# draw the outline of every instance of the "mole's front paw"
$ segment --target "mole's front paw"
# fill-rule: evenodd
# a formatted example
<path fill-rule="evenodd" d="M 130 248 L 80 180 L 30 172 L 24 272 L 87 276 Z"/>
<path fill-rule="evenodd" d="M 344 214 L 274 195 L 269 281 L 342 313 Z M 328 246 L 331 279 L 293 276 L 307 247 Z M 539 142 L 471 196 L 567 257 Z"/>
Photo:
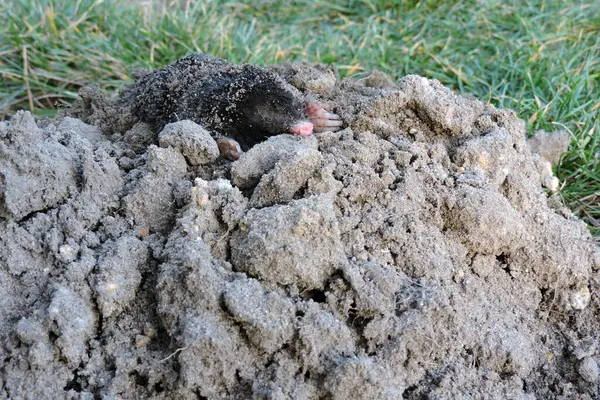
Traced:
<path fill-rule="evenodd" d="M 292 125 L 289 129 L 290 133 L 292 133 L 296 135 L 307 136 L 313 133 L 313 125 L 311 122 L 305 121 L 299 121 Z"/>
<path fill-rule="evenodd" d="M 220 152 L 223 157 L 228 160 L 233 161 L 238 160 L 242 152 L 241 148 L 238 142 L 233 139 L 226 137 L 222 137 L 216 140 Z"/>
<path fill-rule="evenodd" d="M 317 102 L 307 101 L 306 104 L 306 112 L 309 119 L 313 125 L 313 131 L 317 133 L 329 131 L 334 132 L 340 130 L 343 123 L 340 117 L 336 114 L 328 112 L 324 109 L 322 105 Z"/>

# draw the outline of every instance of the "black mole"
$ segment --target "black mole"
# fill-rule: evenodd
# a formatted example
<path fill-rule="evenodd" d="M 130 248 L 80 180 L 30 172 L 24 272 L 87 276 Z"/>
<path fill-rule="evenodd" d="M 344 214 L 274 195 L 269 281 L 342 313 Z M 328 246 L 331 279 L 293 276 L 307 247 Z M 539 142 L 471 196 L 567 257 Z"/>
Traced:
<path fill-rule="evenodd" d="M 168 123 L 186 119 L 192 120 L 225 140 L 218 144 L 222 152 L 231 159 L 239 157 L 239 148 L 246 150 L 267 137 L 286 132 L 301 135 L 310 135 L 313 131 L 338 130 L 343 123 L 338 116 L 327 112 L 317 103 L 304 101 L 301 93 L 278 76 L 262 68 L 248 64 L 237 65 L 224 60 L 196 52 L 165 67 L 143 75 L 136 82 L 121 93 L 120 103 L 131 107 L 133 113 L 138 119 L 151 125 L 157 133 Z"/>

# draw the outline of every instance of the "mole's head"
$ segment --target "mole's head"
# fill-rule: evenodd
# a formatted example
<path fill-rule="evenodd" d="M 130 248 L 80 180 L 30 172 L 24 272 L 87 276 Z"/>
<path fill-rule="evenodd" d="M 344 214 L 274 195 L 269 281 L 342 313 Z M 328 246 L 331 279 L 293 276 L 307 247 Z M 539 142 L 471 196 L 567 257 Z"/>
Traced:
<path fill-rule="evenodd" d="M 251 130 L 262 136 L 262 140 L 266 136 L 271 136 L 287 132 L 302 135 L 308 135 L 312 133 L 313 125 L 308 120 L 304 100 L 301 94 L 290 87 L 278 77 L 270 73 L 264 76 L 250 88 L 246 98 L 247 103 L 244 108 L 248 125 Z"/>

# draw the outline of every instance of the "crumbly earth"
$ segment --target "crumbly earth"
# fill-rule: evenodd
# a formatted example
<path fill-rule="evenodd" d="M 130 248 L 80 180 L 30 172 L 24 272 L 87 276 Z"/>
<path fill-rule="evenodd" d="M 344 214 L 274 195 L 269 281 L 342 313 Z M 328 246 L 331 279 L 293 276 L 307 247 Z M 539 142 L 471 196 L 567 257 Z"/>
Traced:
<path fill-rule="evenodd" d="M 157 138 L 144 124 L 128 126 L 131 116 L 93 87 L 81 91 L 82 101 L 52 121 L 35 122 L 30 113 L 22 112 L 0 126 L 0 396 L 4 399 L 402 399 L 595 399 L 599 398 L 600 282 L 600 251 L 584 224 L 542 188 L 545 177 L 526 143 L 525 125 L 513 112 L 455 95 L 436 81 L 410 75 L 395 83 L 377 71 L 365 78 L 337 81 L 329 68 L 304 64 L 274 66 L 275 72 L 343 117 L 346 125 L 342 131 L 303 137 L 280 135 L 257 145 L 232 164 L 218 157 L 210 132 L 188 120 L 174 123 Z"/>

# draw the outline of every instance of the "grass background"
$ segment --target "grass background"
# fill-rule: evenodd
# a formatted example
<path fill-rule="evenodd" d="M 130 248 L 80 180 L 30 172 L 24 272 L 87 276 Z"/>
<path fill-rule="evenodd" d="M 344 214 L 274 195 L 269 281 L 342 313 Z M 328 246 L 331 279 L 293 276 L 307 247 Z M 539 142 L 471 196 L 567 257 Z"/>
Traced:
<path fill-rule="evenodd" d="M 341 77 L 358 74 L 377 68 L 396 78 L 413 73 L 437 79 L 461 93 L 473 95 L 498 107 L 515 109 L 521 118 L 527 120 L 529 131 L 566 129 L 572 137 L 571 147 L 555 171 L 562 183 L 560 193 L 575 214 L 586 220 L 596 238 L 600 240 L 600 128 L 598 118 L 600 111 L 600 2 L 593 0 L 452 0 L 300 0 L 237 0 L 190 1 L 148 0 L 0 0 L 0 119 L 8 117 L 18 109 L 29 109 L 39 116 L 53 115 L 56 108 L 75 100 L 78 87 L 94 82 L 109 92 L 117 89 L 130 79 L 128 74 L 134 66 L 159 67 L 193 51 L 202 51 L 237 62 L 249 62 L 263 65 L 283 61 L 304 60 L 336 64 Z"/>

